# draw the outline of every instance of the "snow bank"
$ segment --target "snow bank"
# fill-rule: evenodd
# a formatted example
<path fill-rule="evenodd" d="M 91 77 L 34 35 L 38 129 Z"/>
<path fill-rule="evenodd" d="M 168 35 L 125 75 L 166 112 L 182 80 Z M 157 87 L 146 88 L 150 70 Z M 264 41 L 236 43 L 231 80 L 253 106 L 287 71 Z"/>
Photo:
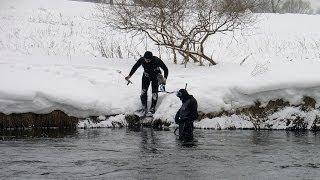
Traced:
<path fill-rule="evenodd" d="M 320 115 L 320 111 L 318 110 L 313 110 L 305 112 L 300 110 L 302 109 L 295 107 L 286 107 L 280 111 L 273 114 L 269 116 L 267 121 L 261 126 L 262 128 L 281 129 L 285 129 L 296 128 L 293 126 L 297 125 L 297 120 L 301 120 L 305 125 L 305 129 L 311 129 L 314 124 L 315 124 L 318 116 L 319 119 Z"/>
<path fill-rule="evenodd" d="M 79 122 L 78 127 L 79 128 L 114 128 L 126 126 L 128 125 L 125 119 L 125 116 L 123 115 L 119 115 L 117 116 L 106 118 L 103 116 L 99 116 L 98 118 L 99 122 L 95 122 L 91 120 L 93 119 L 87 118 Z"/>
<path fill-rule="evenodd" d="M 208 129 L 215 129 L 219 130 L 224 129 L 254 129 L 254 127 L 253 123 L 245 119 L 240 116 L 236 115 L 233 115 L 229 117 L 225 116 L 214 118 L 212 119 L 206 118 L 198 122 L 195 122 L 194 125 L 195 128 Z"/>

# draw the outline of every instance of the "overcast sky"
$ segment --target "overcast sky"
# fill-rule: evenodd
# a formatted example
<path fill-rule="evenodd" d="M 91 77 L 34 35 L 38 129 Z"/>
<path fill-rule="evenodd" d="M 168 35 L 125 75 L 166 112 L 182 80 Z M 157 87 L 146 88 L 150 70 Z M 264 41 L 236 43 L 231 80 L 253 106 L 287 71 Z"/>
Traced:
<path fill-rule="evenodd" d="M 310 0 L 310 2 L 314 5 L 318 7 L 320 7 L 320 0 Z"/>

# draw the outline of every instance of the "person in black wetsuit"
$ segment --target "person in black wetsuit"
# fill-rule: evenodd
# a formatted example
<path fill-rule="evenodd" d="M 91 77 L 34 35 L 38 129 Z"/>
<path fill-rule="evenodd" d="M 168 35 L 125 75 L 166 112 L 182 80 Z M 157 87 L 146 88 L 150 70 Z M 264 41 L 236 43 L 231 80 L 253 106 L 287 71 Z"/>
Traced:
<path fill-rule="evenodd" d="M 143 57 L 140 58 L 135 64 L 132 68 L 129 74 L 125 79 L 128 81 L 138 68 L 142 65 L 144 69 L 144 72 L 142 78 L 142 89 L 140 97 L 142 105 L 142 107 L 141 111 L 144 113 L 148 112 L 147 111 L 147 94 L 150 83 L 151 83 L 152 89 L 152 99 L 151 106 L 149 112 L 149 113 L 154 114 L 158 98 L 158 89 L 160 84 L 166 85 L 166 80 L 168 76 L 168 69 L 167 67 L 161 59 L 155 56 L 153 56 L 152 52 L 148 51 L 146 51 Z M 162 76 L 160 68 L 164 71 L 164 77 Z"/>
<path fill-rule="evenodd" d="M 179 139 L 185 141 L 192 141 L 193 139 L 193 128 L 194 130 L 193 121 L 198 118 L 198 110 L 197 112 L 198 105 L 196 100 L 193 96 L 188 94 L 187 90 L 183 89 L 180 89 L 176 94 L 180 99 L 182 101 L 182 105 L 181 107 L 178 111 L 175 116 L 175 123 L 179 125 Z"/>

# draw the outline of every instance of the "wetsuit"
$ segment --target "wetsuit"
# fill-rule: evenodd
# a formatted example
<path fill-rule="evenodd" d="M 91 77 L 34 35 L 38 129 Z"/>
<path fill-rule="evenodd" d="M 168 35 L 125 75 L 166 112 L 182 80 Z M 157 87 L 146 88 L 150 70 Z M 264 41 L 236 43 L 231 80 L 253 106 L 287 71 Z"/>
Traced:
<path fill-rule="evenodd" d="M 158 97 L 158 93 L 159 81 L 158 79 L 161 74 L 160 67 L 164 72 L 164 76 L 167 80 L 168 74 L 168 69 L 167 67 L 161 59 L 155 56 L 150 57 L 150 62 L 146 62 L 145 58 L 141 57 L 135 64 L 132 68 L 130 72 L 129 76 L 132 76 L 138 68 L 142 65 L 144 69 L 144 72 L 142 78 L 142 89 L 140 97 L 142 105 L 144 109 L 147 109 L 147 92 L 150 84 L 151 82 L 152 88 L 152 100 L 150 109 L 154 110 L 157 103 Z"/>
<path fill-rule="evenodd" d="M 193 96 L 188 94 L 184 89 L 181 96 L 179 97 L 182 102 L 182 106 L 181 107 L 176 114 L 175 118 L 175 122 L 179 125 L 179 139 L 187 141 L 191 141 L 193 138 L 193 121 L 197 119 L 198 117 L 198 110 L 197 112 L 198 105 L 196 100 Z M 181 94 L 181 90 L 179 90 L 179 91 Z"/>

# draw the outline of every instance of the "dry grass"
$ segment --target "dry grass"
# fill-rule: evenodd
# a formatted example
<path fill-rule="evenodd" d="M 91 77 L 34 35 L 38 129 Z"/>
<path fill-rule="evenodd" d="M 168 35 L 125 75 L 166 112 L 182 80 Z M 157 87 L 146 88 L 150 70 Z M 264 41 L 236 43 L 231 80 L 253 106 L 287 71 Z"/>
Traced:
<path fill-rule="evenodd" d="M 59 110 L 56 110 L 52 112 L 47 114 L 21 113 L 17 114 L 15 113 L 7 115 L 2 113 L 0 113 L 0 129 L 6 129 L 10 128 L 14 129 L 37 128 L 50 128 L 54 127 L 63 128 L 74 128 L 77 126 L 78 122 L 78 118 L 70 116 Z"/>
<path fill-rule="evenodd" d="M 260 125 L 263 121 L 267 119 L 268 116 L 286 107 L 298 107 L 303 111 L 310 111 L 316 108 L 316 101 L 314 98 L 305 96 L 303 99 L 303 103 L 302 103 L 298 105 L 292 105 L 288 102 L 283 100 L 284 99 L 278 99 L 273 101 L 269 101 L 267 105 L 262 107 L 260 102 L 257 102 L 252 106 L 244 108 L 240 108 L 232 111 L 227 111 L 223 110 L 219 112 L 207 113 L 199 112 L 199 116 L 198 120 L 200 120 L 206 118 L 212 119 L 212 118 L 224 116 L 230 116 L 234 114 L 239 115 L 244 115 L 250 118 L 250 120 L 253 124 L 255 128 L 256 129 L 260 129 Z M 303 118 L 298 116 L 296 119 L 292 120 L 288 120 L 287 124 L 293 123 L 293 126 L 287 130 L 305 130 L 307 129 L 307 125 L 304 120 Z M 320 117 L 317 117 L 313 125 L 312 126 L 311 130 L 316 130 L 314 131 L 320 130 Z"/>
<path fill-rule="evenodd" d="M 47 114 L 23 113 L 16 114 L 16 113 L 7 115 L 0 112 L 0 129 L 21 129 L 32 128 L 36 129 L 49 128 L 76 128 L 79 120 L 78 118 L 70 116 L 59 110 L 56 110 L 52 112 Z M 261 121 L 270 115 L 286 107 L 292 106 L 290 103 L 281 99 L 276 99 L 278 100 L 271 101 L 265 106 L 261 106 L 261 102 L 257 102 L 252 106 L 231 111 L 227 111 L 223 110 L 219 112 L 205 113 L 199 111 L 199 116 L 198 120 L 206 118 L 212 118 L 224 116 L 230 116 L 234 114 L 240 115 L 244 115 L 250 117 L 251 121 L 257 125 L 256 129 L 259 129 L 260 120 Z M 139 117 L 135 115 L 126 115 L 126 120 L 131 128 L 146 126 L 152 127 L 156 129 L 162 129 L 171 124 L 158 118 L 151 122 L 141 122 Z M 313 98 L 309 97 L 304 97 L 302 104 L 293 106 L 300 107 L 302 111 L 309 111 L 316 108 L 316 102 Z M 320 126 L 320 120 L 318 117 L 314 124 L 312 129 L 318 130 Z M 298 127 L 304 119 L 296 119 L 297 128 L 305 128 L 303 127 Z M 89 117 L 98 122 L 99 122 L 98 117 Z"/>
<path fill-rule="evenodd" d="M 233 111 L 227 111 L 223 110 L 218 112 L 207 113 L 199 112 L 199 120 L 206 118 L 210 118 L 211 119 L 215 117 L 227 116 L 231 116 L 232 114 L 243 115 L 251 116 L 257 118 L 264 118 L 273 113 L 285 107 L 293 106 L 297 107 L 300 106 L 302 110 L 306 111 L 315 108 L 316 103 L 315 99 L 314 99 L 310 97 L 304 97 L 303 102 L 302 104 L 298 105 L 290 105 L 290 103 L 281 99 L 271 101 L 270 100 L 266 106 L 261 106 L 261 102 L 257 102 L 252 106 L 244 108 L 240 108 Z"/>

